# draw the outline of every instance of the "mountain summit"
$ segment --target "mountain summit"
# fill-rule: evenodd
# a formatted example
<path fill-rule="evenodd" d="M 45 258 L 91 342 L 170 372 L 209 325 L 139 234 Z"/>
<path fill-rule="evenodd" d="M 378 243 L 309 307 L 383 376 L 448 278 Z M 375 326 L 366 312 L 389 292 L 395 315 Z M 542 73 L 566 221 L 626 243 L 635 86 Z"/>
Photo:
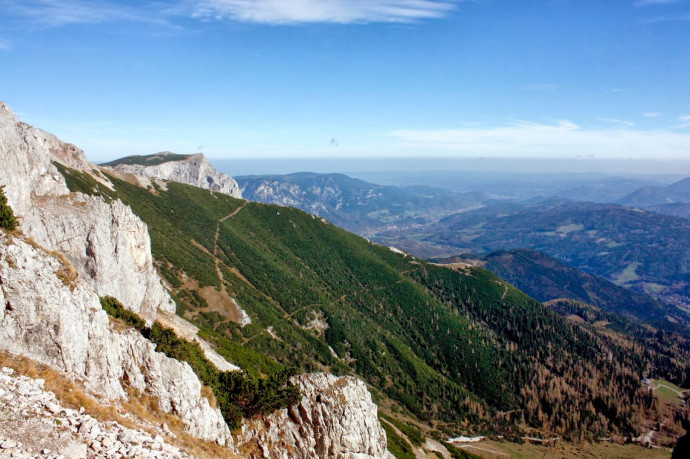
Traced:
<path fill-rule="evenodd" d="M 213 165 L 207 160 L 203 153 L 187 155 L 176 154 L 169 152 L 163 152 L 145 156 L 128 156 L 102 165 L 122 173 L 132 174 L 153 179 L 171 181 L 187 184 L 212 191 L 227 194 L 236 198 L 242 197 L 238 184 L 233 178 L 217 171 Z"/>

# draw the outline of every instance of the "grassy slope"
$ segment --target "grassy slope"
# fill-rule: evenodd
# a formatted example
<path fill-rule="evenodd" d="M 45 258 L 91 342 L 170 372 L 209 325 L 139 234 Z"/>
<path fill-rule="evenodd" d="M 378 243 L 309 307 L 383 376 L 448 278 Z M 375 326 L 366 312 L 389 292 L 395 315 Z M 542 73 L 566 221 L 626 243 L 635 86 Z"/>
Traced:
<path fill-rule="evenodd" d="M 220 351 L 250 372 L 267 373 L 288 364 L 304 370 L 326 369 L 336 373 L 357 373 L 370 384 L 375 396 L 390 398 L 409 415 L 425 421 L 440 420 L 436 427 L 447 433 L 477 430 L 515 434 L 523 421 L 534 428 L 580 439 L 615 433 L 637 433 L 639 413 L 648 400 L 640 389 L 639 376 L 643 368 L 619 367 L 605 358 L 601 342 L 561 319 L 558 315 L 481 268 L 458 272 L 420 262 L 371 243 L 295 209 L 251 203 L 187 186 L 170 183 L 167 190 L 144 190 L 114 179 L 116 194 L 101 187 L 98 192 L 120 198 L 148 223 L 155 257 L 164 276 L 175 288 L 182 311 L 200 325 L 208 338 L 215 339 Z M 253 323 L 242 328 L 189 298 L 186 275 L 194 278 L 202 286 L 224 287 L 252 317 Z M 93 192 L 94 183 L 81 173 L 66 173 L 71 189 Z M 315 317 L 324 318 L 329 327 L 323 332 L 308 328 Z M 216 272 L 215 257 L 223 278 Z"/>
<path fill-rule="evenodd" d="M 167 152 L 150 155 L 136 155 L 125 157 L 103 164 L 103 165 L 113 167 L 122 164 L 126 164 L 148 166 L 155 166 L 166 162 L 183 160 L 189 158 L 191 155 L 178 154 Z"/>

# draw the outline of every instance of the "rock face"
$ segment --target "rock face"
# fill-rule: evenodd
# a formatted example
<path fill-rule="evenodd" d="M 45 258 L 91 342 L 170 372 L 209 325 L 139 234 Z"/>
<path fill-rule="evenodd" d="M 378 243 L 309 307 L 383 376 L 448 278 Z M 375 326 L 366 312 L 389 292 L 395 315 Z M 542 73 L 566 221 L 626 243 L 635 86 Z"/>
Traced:
<path fill-rule="evenodd" d="M 87 390 L 109 399 L 119 399 L 127 396 L 124 385 L 158 398 L 160 410 L 178 415 L 189 433 L 197 437 L 227 445 L 232 445 L 232 438 L 219 410 L 211 407 L 207 399 L 201 395 L 201 385 L 190 366 L 155 351 L 155 345 L 144 338 L 135 330 L 115 331 L 111 328 L 108 316 L 101 308 L 98 295 L 91 286 L 79 279 L 71 280 L 65 275 L 65 261 L 27 243 L 21 238 L 0 233 L 0 347 L 63 371 L 82 381 Z"/>
<path fill-rule="evenodd" d="M 379 458 L 387 457 L 385 432 L 378 421 L 376 405 L 371 401 L 371 396 L 363 382 L 353 377 L 338 377 L 328 374 L 309 374 L 293 378 L 293 383 L 298 384 L 303 395 L 303 399 L 298 405 L 278 411 L 269 416 L 250 420 L 246 422 L 236 440 L 239 451 L 246 456 L 260 458 L 324 458 L 328 457 L 348 459 Z"/>
<path fill-rule="evenodd" d="M 175 311 L 174 303 L 162 286 L 153 266 L 147 227 L 129 208 L 118 201 L 107 203 L 99 198 L 69 192 L 63 178 L 51 161 L 56 161 L 73 168 L 91 172 L 95 167 L 87 161 L 82 151 L 70 144 L 63 143 L 53 135 L 20 122 L 5 104 L 0 103 L 0 162 L 3 166 L 0 176 L 0 186 L 5 185 L 4 191 L 24 233 L 46 248 L 63 253 L 70 261 L 81 278 L 89 282 L 101 296 L 109 295 L 118 298 L 125 306 L 151 320 L 158 309 Z M 97 173 L 93 177 L 104 181 Z"/>
<path fill-rule="evenodd" d="M 242 194 L 236 181 L 231 177 L 217 171 L 202 153 L 192 155 L 180 160 L 169 161 L 153 165 L 128 164 L 124 163 L 118 165 L 113 168 L 121 172 L 144 176 L 157 179 L 178 182 L 230 195 L 237 198 L 242 198 Z"/>

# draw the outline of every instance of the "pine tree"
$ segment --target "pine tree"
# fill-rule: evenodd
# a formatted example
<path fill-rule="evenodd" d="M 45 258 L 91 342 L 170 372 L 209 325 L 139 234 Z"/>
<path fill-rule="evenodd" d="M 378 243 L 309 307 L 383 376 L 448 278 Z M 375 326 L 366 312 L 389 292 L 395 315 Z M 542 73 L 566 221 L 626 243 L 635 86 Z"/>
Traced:
<path fill-rule="evenodd" d="M 7 199 L 4 193 L 4 185 L 0 189 L 0 228 L 3 228 L 12 231 L 16 228 L 18 223 L 11 207 L 7 203 Z"/>

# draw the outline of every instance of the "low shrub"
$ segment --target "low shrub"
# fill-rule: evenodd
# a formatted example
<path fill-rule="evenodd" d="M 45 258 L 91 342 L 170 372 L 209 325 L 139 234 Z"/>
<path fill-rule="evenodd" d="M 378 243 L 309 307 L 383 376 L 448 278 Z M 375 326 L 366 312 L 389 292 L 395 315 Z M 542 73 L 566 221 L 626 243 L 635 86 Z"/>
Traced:
<path fill-rule="evenodd" d="M 170 357 L 188 363 L 202 382 L 212 390 L 225 421 L 231 430 L 239 428 L 244 417 L 268 414 L 276 410 L 296 404 L 300 401 L 301 395 L 298 388 L 288 380 L 297 373 L 295 369 L 283 367 L 275 370 L 266 377 L 256 377 L 240 371 L 220 371 L 206 357 L 198 342 L 191 342 L 177 336 L 173 330 L 156 322 L 148 328 L 145 321 L 135 313 L 126 309 L 116 298 L 103 296 L 100 300 L 104 310 L 109 314 L 141 332 L 144 337 L 157 345 L 156 350 Z"/>
<path fill-rule="evenodd" d="M 0 228 L 2 228 L 10 231 L 14 231 L 18 224 L 16 217 L 15 217 L 12 209 L 7 203 L 7 199 L 4 193 L 4 186 L 0 186 Z"/>

